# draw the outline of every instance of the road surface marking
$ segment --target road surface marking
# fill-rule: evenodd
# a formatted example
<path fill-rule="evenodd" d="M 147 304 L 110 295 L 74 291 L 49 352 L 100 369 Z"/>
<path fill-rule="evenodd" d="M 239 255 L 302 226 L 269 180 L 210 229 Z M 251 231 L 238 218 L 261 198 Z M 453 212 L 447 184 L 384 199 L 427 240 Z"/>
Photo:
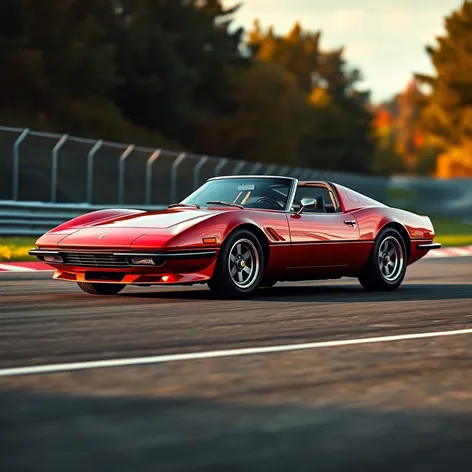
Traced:
<path fill-rule="evenodd" d="M 300 344 L 280 345 L 212 351 L 152 356 L 150 357 L 128 358 L 109 360 L 105 360 L 43 365 L 18 367 L 12 368 L 0 369 L 0 376 L 13 376 L 39 374 L 53 373 L 103 368 L 118 367 L 185 361 L 202 359 L 237 356 L 262 354 L 313 349 L 327 347 L 335 347 L 364 344 L 399 341 L 417 339 L 459 335 L 472 334 L 472 329 L 407 334 L 388 336 L 332 341 L 317 342 Z"/>

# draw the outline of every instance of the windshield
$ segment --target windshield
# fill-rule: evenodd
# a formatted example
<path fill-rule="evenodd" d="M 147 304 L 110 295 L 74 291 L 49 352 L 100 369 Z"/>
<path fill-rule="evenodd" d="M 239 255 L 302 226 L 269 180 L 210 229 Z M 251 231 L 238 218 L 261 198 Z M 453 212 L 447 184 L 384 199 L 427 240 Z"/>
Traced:
<path fill-rule="evenodd" d="M 203 207 L 222 205 L 235 204 L 247 208 L 275 210 L 284 210 L 286 206 L 288 197 L 292 183 L 292 179 L 280 178 L 229 178 L 213 180 L 207 182 L 180 203 L 193 204 Z"/>

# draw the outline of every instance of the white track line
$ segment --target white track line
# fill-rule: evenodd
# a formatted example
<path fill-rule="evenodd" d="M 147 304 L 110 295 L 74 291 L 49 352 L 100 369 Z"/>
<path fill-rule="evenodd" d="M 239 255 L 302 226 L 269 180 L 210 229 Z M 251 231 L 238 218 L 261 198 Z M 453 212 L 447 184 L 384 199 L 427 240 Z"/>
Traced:
<path fill-rule="evenodd" d="M 400 341 L 406 340 L 466 334 L 472 334 L 472 329 L 456 330 L 436 332 L 406 334 L 389 336 L 343 340 L 272 346 L 213 351 L 176 354 L 153 356 L 149 357 L 131 358 L 58 364 L 42 365 L 0 369 L 0 376 L 13 376 L 52 373 L 81 370 L 85 370 L 110 367 L 119 367 L 139 365 L 213 358 L 272 353 L 330 347 L 346 346 L 360 344 Z"/>
<path fill-rule="evenodd" d="M 11 272 L 36 272 L 37 270 L 35 269 L 13 265 L 0 264 L 0 270 L 3 270 Z"/>

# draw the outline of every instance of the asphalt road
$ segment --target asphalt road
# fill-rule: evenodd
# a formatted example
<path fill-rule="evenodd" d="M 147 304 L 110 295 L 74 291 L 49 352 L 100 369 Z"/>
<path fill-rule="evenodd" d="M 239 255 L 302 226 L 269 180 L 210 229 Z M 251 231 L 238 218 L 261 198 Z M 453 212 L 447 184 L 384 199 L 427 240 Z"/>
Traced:
<path fill-rule="evenodd" d="M 469 468 L 472 457 L 472 334 L 319 348 L 302 351 L 205 359 L 50 374 L 0 377 L 0 471 L 186 471 L 281 470 L 358 471 L 438 471 Z M 428 260 L 412 266 L 402 287 L 394 293 L 375 294 L 364 292 L 355 280 L 309 284 L 281 284 L 261 292 L 250 301 L 213 301 L 207 288 L 129 288 L 116 297 L 94 297 L 81 292 L 75 285 L 49 280 L 49 274 L 0 274 L 0 370 L 12 367 L 195 352 L 445 331 L 472 328 L 472 258 Z"/>

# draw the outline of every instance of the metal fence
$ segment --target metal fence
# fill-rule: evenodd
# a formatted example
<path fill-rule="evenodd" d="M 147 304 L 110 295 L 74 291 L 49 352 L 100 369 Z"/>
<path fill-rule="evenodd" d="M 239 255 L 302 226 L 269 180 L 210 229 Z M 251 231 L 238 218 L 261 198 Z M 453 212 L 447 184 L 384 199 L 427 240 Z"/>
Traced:
<path fill-rule="evenodd" d="M 0 126 L 0 200 L 27 201 L 38 201 L 54 203 L 81 203 L 105 205 L 163 205 L 178 202 L 210 177 L 222 175 L 261 174 L 288 175 L 304 179 L 319 179 L 332 180 L 362 190 L 375 198 L 384 199 L 389 179 L 320 171 L 312 169 L 242 161 L 144 147 L 132 144 L 111 142 L 51 133 L 43 133 L 25 129 Z"/>
<path fill-rule="evenodd" d="M 393 178 L 367 176 L 253 162 L 240 161 L 139 146 L 134 144 L 120 143 L 0 126 L 0 235 L 39 234 L 61 222 L 96 208 L 113 207 L 161 208 L 181 200 L 212 176 L 249 174 L 284 175 L 310 180 L 328 180 L 350 187 L 384 203 L 431 215 L 471 219 L 472 209 L 472 179 L 467 179 Z"/>

